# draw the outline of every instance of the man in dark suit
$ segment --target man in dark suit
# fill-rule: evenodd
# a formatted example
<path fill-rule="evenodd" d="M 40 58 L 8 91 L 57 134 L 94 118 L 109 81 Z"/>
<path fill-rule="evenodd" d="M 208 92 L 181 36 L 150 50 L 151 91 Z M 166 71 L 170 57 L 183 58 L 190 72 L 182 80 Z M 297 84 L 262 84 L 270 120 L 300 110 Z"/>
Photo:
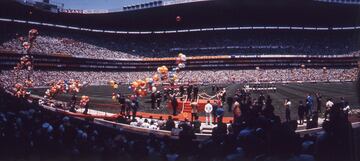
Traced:
<path fill-rule="evenodd" d="M 176 116 L 177 115 L 177 111 L 178 103 L 176 98 L 176 94 L 172 94 L 171 97 L 171 103 L 173 110 L 173 115 Z"/>
<path fill-rule="evenodd" d="M 191 86 L 190 84 L 187 88 L 187 94 L 188 98 L 187 99 L 188 101 L 191 100 L 191 95 L 193 88 L 192 84 Z"/>
<path fill-rule="evenodd" d="M 155 94 L 156 102 L 156 108 L 159 109 L 160 109 L 161 99 L 162 101 L 162 96 L 160 92 L 161 91 L 157 91 L 156 96 Z"/>
<path fill-rule="evenodd" d="M 233 97 L 230 96 L 228 97 L 227 98 L 228 112 L 231 112 L 232 110 L 233 101 L 234 101 Z"/>
<path fill-rule="evenodd" d="M 196 84 L 193 89 L 193 99 L 196 100 L 198 95 L 199 88 Z"/>
<path fill-rule="evenodd" d="M 154 109 L 155 109 L 156 95 L 155 93 L 151 93 L 151 97 L 150 95 L 151 99 L 151 108 Z"/>
<path fill-rule="evenodd" d="M 75 108 L 76 102 L 76 98 L 77 100 L 75 92 L 72 96 L 71 101 L 71 107 L 69 111 L 72 112 L 76 112 Z"/>
<path fill-rule="evenodd" d="M 89 102 L 86 102 L 85 106 L 84 107 L 85 110 L 84 110 L 83 114 L 87 114 L 88 112 L 89 106 Z"/>
<path fill-rule="evenodd" d="M 121 107 L 120 113 L 123 115 L 125 115 L 125 110 L 126 106 L 125 103 L 126 105 L 126 100 L 125 96 L 120 93 L 118 93 L 118 101 L 120 105 L 120 109 Z"/>
<path fill-rule="evenodd" d="M 180 96 L 181 98 L 184 94 L 185 90 L 184 91 L 184 86 L 182 84 L 179 88 Z"/>

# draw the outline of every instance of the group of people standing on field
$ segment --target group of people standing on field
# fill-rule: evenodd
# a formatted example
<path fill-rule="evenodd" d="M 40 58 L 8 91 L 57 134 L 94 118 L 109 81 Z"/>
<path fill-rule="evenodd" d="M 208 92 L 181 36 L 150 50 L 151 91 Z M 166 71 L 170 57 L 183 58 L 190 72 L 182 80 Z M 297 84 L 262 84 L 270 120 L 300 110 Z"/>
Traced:
<path fill-rule="evenodd" d="M 243 119 L 251 118 L 253 116 L 261 115 L 269 117 L 273 117 L 275 108 L 272 104 L 272 100 L 269 95 L 266 96 L 261 92 L 258 97 L 254 99 L 249 92 L 242 89 L 239 89 L 235 91 L 234 95 L 228 96 L 225 88 L 220 88 L 217 90 L 215 86 L 213 86 L 213 91 L 219 91 L 213 100 L 208 100 L 204 107 L 205 115 L 205 123 L 208 125 L 214 125 L 212 124 L 222 122 L 224 116 L 225 110 L 233 114 L 233 120 L 234 122 L 241 117 Z M 312 95 L 308 92 L 305 98 L 306 99 L 298 101 L 298 105 L 297 109 L 293 108 L 294 104 L 290 98 L 286 98 L 283 105 L 285 120 L 287 122 L 295 121 L 291 111 L 297 110 L 298 118 L 297 124 L 302 125 L 306 122 L 308 126 L 312 127 L 317 126 L 320 115 L 327 119 L 330 113 L 333 108 L 339 108 L 347 115 L 350 109 L 349 104 L 343 97 L 340 98 L 340 102 L 336 103 L 333 102 L 332 98 L 328 98 L 324 103 L 323 97 L 319 92 Z M 159 91 L 151 93 L 150 97 L 151 109 L 161 109 L 161 102 L 169 102 L 173 109 L 173 116 L 177 115 L 179 105 L 178 100 L 188 101 L 191 107 L 191 121 L 195 120 L 196 117 L 199 117 L 198 97 L 199 91 L 199 85 L 190 84 L 186 86 L 181 85 L 177 88 L 166 88 L 161 92 Z M 126 96 L 122 94 L 118 93 L 117 98 L 121 107 L 121 114 L 130 117 L 131 112 L 134 119 L 139 106 L 138 96 L 134 95 Z"/>
<path fill-rule="evenodd" d="M 323 114 L 325 120 L 329 119 L 328 117 L 331 111 L 335 108 L 337 108 L 344 113 L 347 118 L 350 108 L 349 103 L 342 97 L 340 98 L 340 102 L 336 103 L 334 103 L 332 98 L 328 98 L 326 102 L 325 103 L 325 110 L 322 110 L 324 106 L 324 104 L 322 100 L 323 98 L 321 94 L 316 92 L 315 97 L 315 102 L 313 97 L 308 93 L 305 99 L 305 102 L 301 100 L 299 101 L 299 105 L 297 110 L 298 112 L 298 122 L 301 126 L 304 122 L 305 119 L 306 121 L 308 126 L 317 126 L 318 122 L 318 118 Z M 284 100 L 285 116 L 287 122 L 291 121 L 290 113 L 291 107 L 291 102 L 289 98 L 288 98 Z"/>
<path fill-rule="evenodd" d="M 134 95 L 130 95 L 126 96 L 120 93 L 119 92 L 116 96 L 117 99 L 120 105 L 120 114 L 129 118 L 135 119 L 137 111 L 139 108 L 139 103 L 138 96 Z M 131 116 L 130 114 L 131 112 Z"/>
<path fill-rule="evenodd" d="M 178 89 L 170 88 L 165 88 L 163 92 L 164 101 L 169 100 L 172 107 L 173 115 L 176 116 L 177 114 L 179 104 L 178 101 L 178 97 L 182 101 L 186 101 L 190 104 L 191 108 L 191 121 L 192 121 L 199 117 L 199 113 L 200 111 L 198 105 L 199 85 L 195 84 L 189 84 L 186 86 L 180 85 Z M 223 106 L 226 102 L 226 89 L 225 88 L 221 89 L 218 89 L 219 92 L 215 95 L 216 97 L 212 103 L 208 102 L 205 106 L 204 110 L 206 115 L 206 124 L 211 125 L 217 122 L 221 122 L 225 112 Z M 159 108 L 161 101 L 161 94 L 159 90 L 158 92 L 151 95 L 151 105 L 152 109 L 155 109 L 155 102 Z"/>

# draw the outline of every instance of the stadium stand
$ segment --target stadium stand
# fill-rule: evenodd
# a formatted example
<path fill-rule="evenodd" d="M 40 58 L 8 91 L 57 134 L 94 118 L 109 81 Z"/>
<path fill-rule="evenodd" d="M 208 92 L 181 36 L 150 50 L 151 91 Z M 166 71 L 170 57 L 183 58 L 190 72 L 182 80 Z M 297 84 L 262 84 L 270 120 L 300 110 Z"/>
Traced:
<path fill-rule="evenodd" d="M 57 8 L 53 4 L 49 10 L 44 6 L 40 9 L 10 0 L 0 1 L 0 160 L 57 160 L 80 160 L 84 158 L 88 160 L 238 160 L 270 161 L 285 160 L 333 161 L 359 160 L 360 112 L 355 101 L 355 83 L 359 78 L 359 60 L 360 56 L 359 35 L 360 24 L 357 16 L 360 6 L 347 0 L 336 1 L 330 0 L 313 1 L 281 0 L 276 1 L 258 0 L 221 0 L 217 1 L 193 0 L 156 1 L 125 7 L 120 10 L 82 10 Z M 24 43 L 31 34 L 29 29 L 40 33 L 31 43 Z M 168 107 L 172 108 L 174 117 L 169 115 Z M 189 115 L 195 116 L 195 121 L 187 119 Z M 265 97 L 262 89 L 269 89 Z M 208 107 L 197 107 L 201 103 Z M 184 53 L 185 61 L 179 53 Z M 185 66 L 180 70 L 180 63 Z"/>
<path fill-rule="evenodd" d="M 72 32 L 68 34 L 62 30 L 49 30 L 42 30 L 40 35 L 34 44 L 35 44 L 31 52 L 41 54 L 59 54 L 99 59 L 110 58 L 125 58 L 129 59 L 134 58 L 169 57 L 173 57 L 182 52 L 189 56 L 195 56 L 238 55 L 267 55 L 271 54 L 320 55 L 350 54 L 359 53 L 360 48 L 358 40 L 356 36 L 359 32 L 355 31 L 254 31 L 234 31 L 190 33 L 180 33 L 173 35 L 158 35 L 120 36 L 105 34 L 92 34 L 81 32 Z M 6 37 L 4 35 L 0 48 L 18 53 L 23 52 L 20 37 L 25 37 L 27 35 L 14 31 L 13 26 L 2 23 Z"/>

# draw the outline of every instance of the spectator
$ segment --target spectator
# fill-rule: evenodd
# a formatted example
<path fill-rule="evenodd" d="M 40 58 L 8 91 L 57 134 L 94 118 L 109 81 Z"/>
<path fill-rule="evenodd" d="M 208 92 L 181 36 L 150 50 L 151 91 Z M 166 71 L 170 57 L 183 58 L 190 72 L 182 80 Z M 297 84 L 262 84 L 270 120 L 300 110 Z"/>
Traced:
<path fill-rule="evenodd" d="M 168 116 L 168 119 L 165 124 L 165 130 L 171 131 L 174 127 L 175 129 L 175 123 L 172 117 L 173 116 Z"/>
<path fill-rule="evenodd" d="M 201 122 L 199 120 L 199 115 L 198 117 L 196 114 L 195 119 L 192 123 L 193 128 L 195 133 L 200 133 L 201 131 L 200 132 L 201 128 L 200 130 L 201 126 Z"/>

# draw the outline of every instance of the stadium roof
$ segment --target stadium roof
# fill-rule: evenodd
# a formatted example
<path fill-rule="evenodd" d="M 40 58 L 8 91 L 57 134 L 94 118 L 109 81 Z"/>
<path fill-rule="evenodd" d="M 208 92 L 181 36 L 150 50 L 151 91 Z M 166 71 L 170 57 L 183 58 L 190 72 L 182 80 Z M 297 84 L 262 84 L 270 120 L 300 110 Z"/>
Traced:
<path fill-rule="evenodd" d="M 193 3 L 187 3 L 187 0 L 183 0 L 175 5 L 164 5 L 156 7 L 141 9 L 132 9 L 131 7 L 125 12 L 98 13 L 92 14 L 93 12 L 76 11 L 54 13 L 47 10 L 21 5 L 13 1 L 5 0 L 0 2 L 0 18 L 6 19 L 16 19 L 28 22 L 30 21 L 44 23 L 100 30 L 119 31 L 167 31 L 215 28 L 249 27 L 309 27 L 309 29 L 316 28 L 330 28 L 353 27 L 360 26 L 360 16 L 359 18 L 360 5 L 341 4 L 317 2 L 310 0 L 306 1 L 290 0 L 278 0 L 269 2 L 268 0 L 222 0 L 204 1 Z"/>

